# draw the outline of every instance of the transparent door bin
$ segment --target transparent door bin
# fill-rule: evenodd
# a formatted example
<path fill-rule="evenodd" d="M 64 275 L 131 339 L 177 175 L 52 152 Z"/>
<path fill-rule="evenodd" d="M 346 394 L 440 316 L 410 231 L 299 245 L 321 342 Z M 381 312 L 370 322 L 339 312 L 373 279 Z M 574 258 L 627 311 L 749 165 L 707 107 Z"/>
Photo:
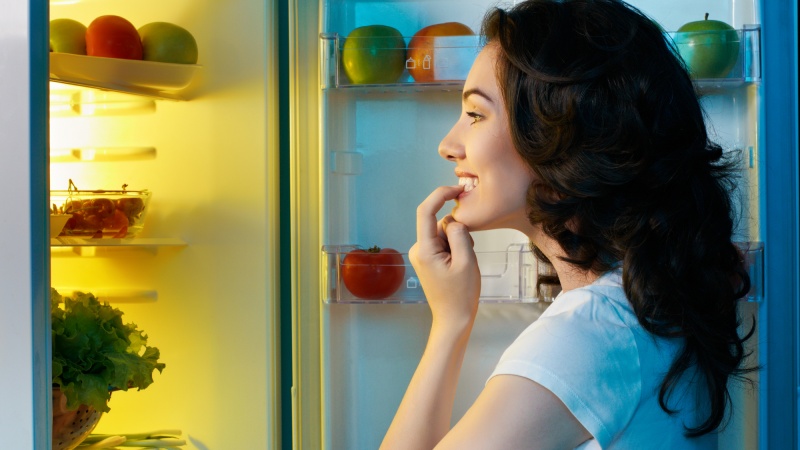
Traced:
<path fill-rule="evenodd" d="M 748 83 L 759 82 L 761 78 L 760 61 L 760 25 L 746 25 L 741 29 L 735 30 L 736 40 L 728 42 L 733 48 L 725 48 L 726 44 L 719 44 L 727 38 L 721 31 L 676 32 L 667 33 L 675 44 L 675 48 L 681 56 L 685 58 L 689 70 L 693 75 L 693 80 L 698 91 L 707 92 L 732 88 Z M 694 74 L 690 55 L 695 55 L 695 61 L 699 61 L 698 65 L 704 65 L 708 69 L 707 61 L 722 52 L 736 50 L 737 55 L 735 65 L 723 76 L 703 76 L 708 72 L 699 66 L 700 74 Z"/>
<path fill-rule="evenodd" d="M 550 266 L 537 260 L 526 244 L 511 244 L 506 251 L 476 252 L 481 273 L 481 288 L 480 303 L 529 303 L 541 301 L 551 301 L 559 291 L 547 284 L 547 275 L 552 274 Z M 341 266 L 348 252 L 362 247 L 352 245 L 323 246 L 323 302 L 328 303 L 424 303 L 426 300 L 415 271 L 409 262 L 407 253 L 402 254 L 405 272 L 404 279 L 397 291 L 385 298 L 375 300 L 358 298 L 348 290 L 342 278 Z"/>
<path fill-rule="evenodd" d="M 322 88 L 355 88 L 395 90 L 407 90 L 418 91 L 448 89 L 460 89 L 480 49 L 480 36 L 443 36 L 431 38 L 432 44 L 425 50 L 410 52 L 404 47 L 370 49 L 388 55 L 384 65 L 371 63 L 365 59 L 356 57 L 350 58 L 344 51 L 345 36 L 334 33 L 321 33 L 320 38 L 321 78 Z M 352 64 L 353 70 L 362 73 L 401 73 L 396 79 L 388 79 L 384 76 L 376 76 L 381 81 L 371 82 L 362 82 L 351 80 L 345 69 L 343 55 Z M 369 46 L 368 38 L 350 38 L 354 54 Z M 404 37 L 405 45 L 410 41 L 412 37 Z M 395 68 L 394 72 L 387 64 L 393 64 Z M 395 51 L 405 55 L 400 58 Z"/>
<path fill-rule="evenodd" d="M 346 37 L 335 33 L 320 33 L 321 85 L 323 89 L 358 88 L 371 91 L 404 92 L 449 89 L 460 89 L 480 49 L 481 43 L 481 36 L 446 36 L 433 38 L 434 42 L 431 52 L 418 55 L 406 52 L 404 67 L 400 76 L 396 80 L 362 84 L 351 81 L 344 69 L 343 50 Z M 757 82 L 761 80 L 760 61 L 760 25 L 747 25 L 743 28 L 734 31 L 739 41 L 734 41 L 738 49 L 736 62 L 728 73 L 722 76 L 707 78 L 698 77 L 694 79 L 697 90 L 701 92 L 708 92 L 736 87 L 748 83 Z M 687 56 L 692 52 L 712 52 L 711 43 L 718 35 L 713 32 L 698 32 L 684 33 L 670 32 L 666 34 L 675 42 L 676 51 Z M 420 82 L 413 77 L 411 73 L 419 73 L 420 68 L 434 74 L 433 79 Z M 406 36 L 404 39 L 407 46 L 411 38 Z M 369 66 L 359 70 L 372 70 Z M 378 50 L 403 50 L 391 48 Z M 361 40 L 366 38 L 349 38 Z"/>

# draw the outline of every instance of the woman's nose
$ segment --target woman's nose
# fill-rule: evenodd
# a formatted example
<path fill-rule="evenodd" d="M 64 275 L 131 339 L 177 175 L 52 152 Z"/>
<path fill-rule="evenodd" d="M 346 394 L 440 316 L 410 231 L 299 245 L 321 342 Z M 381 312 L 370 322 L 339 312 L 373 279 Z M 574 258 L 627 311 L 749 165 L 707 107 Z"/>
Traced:
<path fill-rule="evenodd" d="M 451 129 L 448 133 L 442 140 L 439 145 L 438 150 L 439 155 L 447 160 L 452 161 L 463 158 L 464 156 L 464 147 L 460 137 L 459 129 L 460 120 Z"/>

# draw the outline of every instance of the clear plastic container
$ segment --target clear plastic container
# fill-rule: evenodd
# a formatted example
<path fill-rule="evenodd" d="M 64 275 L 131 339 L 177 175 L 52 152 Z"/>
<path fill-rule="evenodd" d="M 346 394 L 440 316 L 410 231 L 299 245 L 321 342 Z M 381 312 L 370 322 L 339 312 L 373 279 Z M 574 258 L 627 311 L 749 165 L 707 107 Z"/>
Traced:
<path fill-rule="evenodd" d="M 512 244 L 504 251 L 476 252 L 481 273 L 481 288 L 480 301 L 484 303 L 529 303 L 541 301 L 551 301 L 559 291 L 558 287 L 547 283 L 549 275 L 553 275 L 552 266 L 538 260 L 525 244 Z M 401 253 L 403 260 L 404 278 L 398 289 L 389 296 L 379 299 L 366 299 L 357 297 L 346 288 L 342 275 L 342 265 L 348 252 L 362 247 L 353 245 L 323 246 L 323 302 L 328 303 L 424 303 L 426 299 L 419 281 L 406 253 Z"/>
<path fill-rule="evenodd" d="M 139 191 L 117 190 L 55 190 L 50 192 L 51 213 L 71 215 L 58 236 L 78 236 L 98 238 L 123 238 L 134 237 L 142 230 L 152 192 L 145 190 Z"/>
<path fill-rule="evenodd" d="M 699 90 L 709 90 L 731 88 L 742 84 L 760 81 L 760 25 L 747 25 L 743 29 L 727 31 L 714 30 L 710 31 L 676 32 L 668 33 L 675 45 L 675 49 L 684 60 L 691 75 Z"/>

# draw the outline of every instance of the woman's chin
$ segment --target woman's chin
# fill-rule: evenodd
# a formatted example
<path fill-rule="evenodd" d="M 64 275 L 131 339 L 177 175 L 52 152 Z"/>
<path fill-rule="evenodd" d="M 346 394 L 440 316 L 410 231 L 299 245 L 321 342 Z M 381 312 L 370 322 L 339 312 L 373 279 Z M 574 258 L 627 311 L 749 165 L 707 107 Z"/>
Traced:
<path fill-rule="evenodd" d="M 491 229 L 491 227 L 487 227 L 485 221 L 477 220 L 477 218 L 471 216 L 457 206 L 452 210 L 451 215 L 454 220 L 466 226 L 470 232 L 475 231 L 482 231 L 486 230 Z"/>

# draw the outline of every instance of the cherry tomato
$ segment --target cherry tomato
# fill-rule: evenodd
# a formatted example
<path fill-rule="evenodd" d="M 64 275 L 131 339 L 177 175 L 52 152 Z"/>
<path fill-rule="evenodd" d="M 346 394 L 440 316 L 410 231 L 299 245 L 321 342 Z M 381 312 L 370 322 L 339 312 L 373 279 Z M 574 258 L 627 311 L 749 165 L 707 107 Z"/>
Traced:
<path fill-rule="evenodd" d="M 405 275 L 405 265 L 402 255 L 392 248 L 380 248 L 376 246 L 366 250 L 358 249 L 348 252 L 341 264 L 341 275 L 344 283 L 348 290 L 358 298 L 374 300 L 387 298 L 398 290 L 401 285 Z"/>
<path fill-rule="evenodd" d="M 140 216 L 144 208 L 144 203 L 142 199 L 137 197 L 133 197 L 129 198 L 123 198 L 116 200 L 116 206 L 117 210 L 120 210 L 127 216 L 129 223 L 134 223 Z"/>
<path fill-rule="evenodd" d="M 104 219 L 112 217 L 115 211 L 115 207 L 113 201 L 107 198 L 98 198 L 92 200 L 91 204 L 93 209 L 97 215 Z"/>
<path fill-rule="evenodd" d="M 77 211 L 72 213 L 72 217 L 68 219 L 63 230 L 62 231 L 59 236 L 67 235 L 71 235 L 74 231 L 78 230 L 82 230 L 86 226 L 84 216 L 82 212 Z"/>
<path fill-rule="evenodd" d="M 94 232 L 103 229 L 102 221 L 102 217 L 96 214 L 90 214 L 85 217 L 85 231 L 89 231 Z"/>
<path fill-rule="evenodd" d="M 140 37 L 137 30 L 131 22 L 119 16 L 111 15 L 106 15 L 95 18 L 89 25 L 86 32 L 86 47 L 87 55 L 92 56 L 139 60 L 143 59 L 143 50 Z"/>
<path fill-rule="evenodd" d="M 117 209 L 115 209 L 113 214 L 103 220 L 103 229 L 106 230 L 117 231 L 129 225 L 128 219 L 124 212 Z"/>

